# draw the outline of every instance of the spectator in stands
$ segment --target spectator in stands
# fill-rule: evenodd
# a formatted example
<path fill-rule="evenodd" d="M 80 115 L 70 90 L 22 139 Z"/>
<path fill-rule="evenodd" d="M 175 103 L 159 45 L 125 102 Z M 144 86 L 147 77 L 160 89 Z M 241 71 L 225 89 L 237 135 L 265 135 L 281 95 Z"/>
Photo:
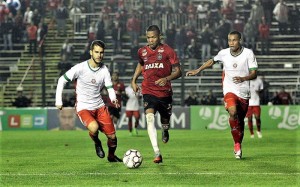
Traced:
<path fill-rule="evenodd" d="M 70 69 L 72 66 L 71 62 L 67 59 L 65 54 L 64 53 L 61 57 L 61 61 L 59 62 L 57 66 L 60 71 L 60 76 L 64 75 L 66 71 Z"/>
<path fill-rule="evenodd" d="M 197 7 L 198 19 L 200 22 L 200 29 L 204 29 L 203 28 L 205 25 L 207 21 L 208 6 L 210 6 L 207 3 L 203 2 L 199 2 L 198 6 Z"/>
<path fill-rule="evenodd" d="M 137 16 L 133 13 L 129 19 L 127 20 L 126 25 L 127 33 L 129 34 L 131 43 L 133 44 L 133 40 L 134 41 L 139 39 L 140 29 L 140 20 L 136 17 Z"/>
<path fill-rule="evenodd" d="M 67 38 L 63 44 L 60 52 L 61 57 L 64 56 L 65 56 L 66 61 L 68 61 L 73 60 L 74 52 L 74 47 L 70 42 L 68 38 Z"/>
<path fill-rule="evenodd" d="M 32 102 L 30 98 L 27 98 L 27 97 L 23 95 L 23 88 L 22 86 L 18 86 L 17 89 L 17 96 L 13 102 L 12 101 L 12 106 L 17 107 L 27 107 L 31 106 Z"/>
<path fill-rule="evenodd" d="M 211 58 L 211 42 L 213 39 L 213 34 L 211 30 L 210 29 L 208 24 L 206 24 L 202 31 L 200 35 L 201 37 L 201 60 L 204 61 L 210 58 Z M 194 68 L 189 68 L 191 69 L 195 69 L 196 67 Z"/>
<path fill-rule="evenodd" d="M 29 43 L 29 53 L 32 54 L 36 54 L 37 52 L 37 30 L 38 30 L 37 26 L 35 26 L 33 22 L 30 23 L 32 24 L 27 27 L 27 32 Z"/>
<path fill-rule="evenodd" d="M 23 18 L 23 22 L 24 26 L 26 26 L 30 25 L 32 21 L 33 11 L 32 12 L 30 7 L 27 7 L 26 12 L 24 14 Z"/>
<path fill-rule="evenodd" d="M 233 21 L 234 20 L 236 16 L 235 7 L 235 0 L 223 0 L 223 7 L 221 9 L 221 14 L 226 16 L 229 20 Z"/>
<path fill-rule="evenodd" d="M 169 45 L 170 47 L 175 48 L 175 44 L 176 30 L 176 26 L 174 22 L 172 23 L 171 23 L 166 31 L 166 34 L 165 43 Z"/>
<path fill-rule="evenodd" d="M 243 34 L 245 39 L 245 43 L 246 47 L 252 49 L 254 52 L 256 49 L 256 39 L 258 32 L 258 27 L 256 27 L 255 20 L 252 20 L 251 17 L 250 17 L 247 22 L 244 28 L 244 32 Z"/>
<path fill-rule="evenodd" d="M 123 39 L 124 31 L 122 27 L 119 22 L 115 22 L 114 25 L 114 27 L 111 32 L 113 47 L 113 53 L 114 55 L 122 53 L 122 43 Z M 135 41 L 137 40 L 136 38 Z M 134 42 L 133 43 L 134 45 Z"/>
<path fill-rule="evenodd" d="M 208 91 L 205 97 L 205 101 L 203 102 L 202 100 L 202 104 L 207 105 L 217 105 L 217 99 L 213 93 L 212 89 L 208 90 Z"/>
<path fill-rule="evenodd" d="M 266 21 L 265 17 L 262 17 L 262 20 L 260 24 L 259 25 L 259 29 L 258 27 L 259 33 L 259 37 L 261 44 L 261 54 L 264 55 L 266 54 L 267 55 L 269 54 L 270 44 L 269 39 L 270 31 L 270 27 Z"/>
<path fill-rule="evenodd" d="M 4 16 L 4 21 L 5 22 L 1 23 L 1 29 L 3 33 L 3 38 L 4 50 L 10 49 L 8 50 L 13 50 L 13 43 L 12 38 L 14 23 L 13 18 L 11 13 L 8 13 L 10 14 Z"/>
<path fill-rule="evenodd" d="M 177 31 L 175 39 L 175 43 L 177 51 L 178 56 L 180 59 L 184 59 L 185 57 L 185 49 L 188 44 L 187 42 L 188 42 L 187 36 L 186 33 L 187 33 L 184 25 L 182 25 L 178 31 Z"/>
<path fill-rule="evenodd" d="M 69 15 L 68 9 L 66 7 L 63 3 L 60 3 L 57 8 L 56 11 L 56 15 L 57 31 L 57 36 L 62 36 L 62 35 L 66 36 L 67 32 L 66 34 L 66 20 L 68 19 Z"/>
<path fill-rule="evenodd" d="M 41 14 L 40 14 L 38 9 L 34 9 L 32 17 L 32 21 L 34 24 L 35 26 L 36 24 L 37 28 L 42 18 Z"/>
<path fill-rule="evenodd" d="M 47 26 L 48 25 L 44 25 L 42 20 L 39 24 L 37 32 L 37 44 L 39 48 L 40 52 L 40 55 L 44 56 L 45 55 L 44 46 L 44 40 L 46 39 L 46 35 L 48 31 Z"/>
<path fill-rule="evenodd" d="M 219 23 L 222 18 L 221 14 L 220 13 L 220 2 L 218 0 L 214 0 L 211 2 L 211 6 L 209 7 L 208 16 L 207 20 L 208 20 L 210 26 L 214 28 L 218 26 Z"/>
<path fill-rule="evenodd" d="M 80 13 L 81 15 L 82 13 L 82 11 L 80 7 L 76 4 L 74 4 L 71 8 L 69 12 L 69 16 L 71 20 L 75 27 L 75 32 L 81 32 L 82 22 Z"/>
<path fill-rule="evenodd" d="M 96 39 L 99 40 L 106 42 L 105 41 L 105 37 L 106 33 L 105 26 L 106 28 L 105 23 L 103 17 L 105 16 L 101 15 L 99 19 L 97 20 L 96 25 Z"/>
<path fill-rule="evenodd" d="M 50 14 L 51 17 L 54 18 L 56 17 L 56 10 L 58 6 L 58 2 L 60 1 L 57 0 L 48 0 L 47 3 L 47 9 L 49 10 Z"/>
<path fill-rule="evenodd" d="M 198 105 L 199 103 L 198 99 L 198 95 L 195 93 L 194 93 L 193 89 L 190 89 L 188 95 L 189 93 L 188 97 L 184 100 L 184 104 L 185 106 Z"/>
<path fill-rule="evenodd" d="M 266 16 L 265 15 L 263 7 L 261 4 L 260 0 L 255 0 L 255 2 L 252 7 L 250 14 L 250 17 L 251 19 L 254 23 L 256 27 L 256 29 L 261 21 L 262 17 Z"/>
<path fill-rule="evenodd" d="M 299 34 L 300 14 L 299 8 L 297 8 L 297 4 L 295 3 L 291 6 L 293 7 L 289 10 L 289 14 L 290 28 L 290 33 L 293 34 L 297 35 Z"/>
<path fill-rule="evenodd" d="M 95 40 L 96 38 L 96 22 L 94 21 L 92 21 L 89 26 L 88 30 L 87 31 L 87 37 L 89 42 L 91 42 Z"/>
<path fill-rule="evenodd" d="M 25 29 L 26 30 L 23 24 L 23 16 L 21 12 L 21 10 L 19 10 L 14 18 L 15 22 L 14 20 L 15 25 L 14 23 L 13 36 L 13 42 L 16 43 L 20 43 L 22 39 Z"/>
<path fill-rule="evenodd" d="M 276 5 L 273 11 L 273 13 L 275 17 L 276 21 L 278 21 L 279 33 L 283 35 L 286 34 L 287 34 L 288 20 L 288 6 L 286 5 L 284 0 L 279 0 L 279 1 Z"/>
<path fill-rule="evenodd" d="M 218 26 L 217 27 L 215 32 L 218 38 L 217 45 L 219 49 L 223 49 L 227 47 L 227 37 L 228 37 L 227 33 L 229 33 L 232 28 L 232 23 L 224 17 L 224 19 L 220 20 L 220 22 Z"/>
<path fill-rule="evenodd" d="M 269 103 L 270 99 L 269 90 L 270 84 L 265 80 L 265 76 L 263 75 L 260 77 L 263 83 L 263 89 L 260 93 L 260 104 L 263 105 L 267 105 Z"/>
<path fill-rule="evenodd" d="M 274 4 L 273 0 L 261 0 L 261 3 L 263 7 L 266 21 L 268 25 L 271 25 L 272 20 L 273 16 L 273 13 L 272 12 L 274 8 Z"/>
<path fill-rule="evenodd" d="M 89 50 L 90 52 L 89 46 L 90 46 L 88 42 L 87 42 L 85 46 L 84 47 L 84 48 L 80 54 L 79 60 L 80 59 L 82 61 L 84 61 L 90 59 L 90 54 Z"/>
<path fill-rule="evenodd" d="M 130 53 L 131 59 L 134 63 L 135 64 L 138 60 L 138 49 L 140 48 L 139 43 L 137 40 L 135 42 L 134 40 L 134 45 L 131 46 Z"/>
<path fill-rule="evenodd" d="M 188 61 L 189 69 L 196 69 L 194 68 L 198 67 L 198 63 L 197 56 L 199 53 L 198 49 L 200 48 L 198 47 L 195 39 L 192 39 L 190 44 L 188 46 L 186 50 L 187 52 L 188 57 Z"/>
<path fill-rule="evenodd" d="M 238 15 L 237 13 L 236 18 L 233 22 L 233 30 L 240 31 L 238 32 L 243 33 L 244 31 L 245 24 L 244 19 L 243 20 L 239 14 Z"/>
<path fill-rule="evenodd" d="M 282 85 L 281 89 L 277 95 L 278 103 L 280 105 L 292 105 L 293 103 L 292 98 L 290 94 L 291 93 L 289 93 L 285 91 L 285 87 L 283 86 Z"/>
<path fill-rule="evenodd" d="M 252 9 L 251 0 L 244 0 L 242 6 L 244 7 L 242 8 L 243 14 L 244 22 L 247 22 L 248 18 L 249 20 L 251 9 Z"/>

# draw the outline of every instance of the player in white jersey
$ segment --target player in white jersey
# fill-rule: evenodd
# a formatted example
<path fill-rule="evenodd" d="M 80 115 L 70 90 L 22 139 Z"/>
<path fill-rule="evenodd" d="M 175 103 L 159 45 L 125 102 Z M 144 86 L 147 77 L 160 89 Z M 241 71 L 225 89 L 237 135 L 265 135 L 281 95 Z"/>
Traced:
<path fill-rule="evenodd" d="M 126 103 L 126 116 L 128 119 L 128 128 L 129 132 L 133 135 L 133 134 L 137 135 L 137 128 L 139 124 L 140 115 L 139 108 L 139 98 L 142 97 L 138 94 L 140 93 L 135 93 L 132 88 L 131 85 L 130 85 L 125 88 L 125 93 L 128 98 L 127 102 Z M 135 119 L 135 123 L 133 127 L 133 124 L 133 116 Z"/>
<path fill-rule="evenodd" d="M 105 43 L 99 40 L 94 40 L 90 46 L 90 52 L 91 58 L 74 66 L 59 78 L 56 90 L 56 102 L 55 104 L 58 109 L 62 110 L 63 106 L 62 99 L 62 94 L 65 84 L 70 81 L 75 81 L 76 101 L 75 107 L 78 116 L 82 123 L 89 131 L 89 135 L 95 144 L 96 154 L 101 158 L 105 158 L 105 153 L 102 147 L 102 143 L 98 137 L 99 131 L 103 132 L 107 136 L 108 154 L 107 158 L 109 162 L 122 162 L 122 160 L 115 155 L 115 153 L 117 146 L 117 139 L 114 126 L 108 110 L 103 101 L 100 91 L 104 86 L 107 88 L 110 100 L 114 103 L 116 107 L 120 107 L 114 90 L 112 84 L 110 73 L 107 67 L 102 63 L 105 47 Z"/>
<path fill-rule="evenodd" d="M 224 103 L 225 107 L 229 114 L 229 123 L 231 128 L 231 132 L 234 142 L 234 154 L 237 159 L 241 159 L 242 155 L 242 151 L 241 146 L 243 140 L 244 132 L 244 119 L 247 112 L 249 102 L 250 94 L 250 80 L 257 78 L 257 62 L 252 50 L 246 48 L 241 45 L 242 38 L 240 33 L 237 31 L 233 31 L 228 34 L 228 42 L 229 48 L 224 49 L 220 51 L 213 59 L 210 59 L 197 69 L 188 71 L 185 76 L 191 76 L 196 75 L 205 69 L 212 67 L 216 63 L 222 63 L 223 65 L 222 83 L 223 87 Z"/>
<path fill-rule="evenodd" d="M 248 109 L 246 116 L 248 120 L 248 126 L 250 131 L 251 137 L 252 138 L 254 138 L 253 125 L 253 120 L 252 122 L 253 114 L 256 120 L 257 132 L 257 134 L 258 138 L 262 138 L 261 129 L 261 121 L 260 117 L 261 113 L 260 102 L 260 97 L 259 93 L 263 90 L 263 83 L 261 79 L 257 77 L 257 78 L 250 81 L 250 85 L 251 97 L 249 100 L 249 104 Z"/>

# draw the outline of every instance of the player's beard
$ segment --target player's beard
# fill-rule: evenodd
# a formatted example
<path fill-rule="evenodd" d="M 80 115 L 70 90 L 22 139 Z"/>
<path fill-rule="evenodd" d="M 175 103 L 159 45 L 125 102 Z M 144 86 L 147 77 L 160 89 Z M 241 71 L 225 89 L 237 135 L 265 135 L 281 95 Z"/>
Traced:
<path fill-rule="evenodd" d="M 94 63 L 98 65 L 98 67 L 101 67 L 102 65 L 102 61 L 101 57 L 99 62 L 95 60 L 95 59 L 92 55 L 92 58 L 94 62 Z"/>

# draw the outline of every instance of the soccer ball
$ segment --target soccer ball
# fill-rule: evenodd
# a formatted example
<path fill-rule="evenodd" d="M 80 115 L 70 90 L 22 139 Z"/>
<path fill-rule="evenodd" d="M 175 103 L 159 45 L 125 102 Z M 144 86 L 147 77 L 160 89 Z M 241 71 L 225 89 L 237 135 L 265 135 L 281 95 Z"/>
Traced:
<path fill-rule="evenodd" d="M 138 168 L 142 163 L 143 159 L 141 153 L 137 150 L 133 149 L 129 149 L 124 155 L 123 159 L 123 163 L 124 163 L 126 167 L 131 168 Z"/>

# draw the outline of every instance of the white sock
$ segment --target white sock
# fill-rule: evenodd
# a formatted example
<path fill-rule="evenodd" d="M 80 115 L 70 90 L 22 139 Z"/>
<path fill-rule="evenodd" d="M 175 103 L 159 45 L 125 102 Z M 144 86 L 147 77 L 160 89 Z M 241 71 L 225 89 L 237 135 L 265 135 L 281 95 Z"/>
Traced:
<path fill-rule="evenodd" d="M 147 129 L 148 133 L 153 149 L 156 154 L 158 154 L 160 151 L 158 147 L 157 136 L 157 131 L 155 126 L 154 125 L 154 115 L 153 113 L 149 113 L 147 114 L 146 115 Z"/>

